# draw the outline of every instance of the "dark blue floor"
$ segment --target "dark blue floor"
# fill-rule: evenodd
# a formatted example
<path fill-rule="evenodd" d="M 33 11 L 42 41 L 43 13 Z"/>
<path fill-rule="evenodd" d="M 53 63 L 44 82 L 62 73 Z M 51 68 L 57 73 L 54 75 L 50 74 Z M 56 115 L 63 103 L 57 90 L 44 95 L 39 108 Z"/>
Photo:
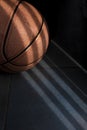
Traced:
<path fill-rule="evenodd" d="M 50 52 L 50 48 L 49 48 L 47 53 L 44 57 L 40 62 L 40 63 L 30 70 L 21 73 L 13 74 L 7 74 L 1 73 L 0 76 L 0 130 L 87 130 L 87 96 L 86 91 L 84 91 L 87 85 L 87 75 L 83 68 L 80 67 L 80 66 L 75 63 L 60 50 L 60 48 L 57 48 L 56 56 L 52 57 Z M 54 43 L 50 43 L 52 44 L 50 45 L 55 47 Z M 83 84 L 83 89 L 82 87 Z"/>

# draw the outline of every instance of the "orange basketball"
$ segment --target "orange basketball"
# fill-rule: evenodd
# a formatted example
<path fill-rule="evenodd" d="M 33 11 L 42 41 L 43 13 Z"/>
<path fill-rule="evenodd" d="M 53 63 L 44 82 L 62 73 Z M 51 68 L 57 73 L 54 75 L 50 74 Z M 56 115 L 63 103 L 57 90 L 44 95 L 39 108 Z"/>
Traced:
<path fill-rule="evenodd" d="M 45 20 L 41 14 L 34 6 L 23 0 L 0 0 L 0 70 L 8 72 L 18 72 L 27 70 L 31 68 L 37 64 L 42 58 L 46 52 L 48 47 L 49 41 L 49 37 L 48 28 Z"/>

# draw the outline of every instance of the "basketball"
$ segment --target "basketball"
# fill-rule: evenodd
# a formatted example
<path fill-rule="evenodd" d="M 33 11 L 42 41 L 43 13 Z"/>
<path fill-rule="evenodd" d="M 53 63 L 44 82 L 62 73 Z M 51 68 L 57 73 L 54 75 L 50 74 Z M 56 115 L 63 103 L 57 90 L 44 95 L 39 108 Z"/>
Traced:
<path fill-rule="evenodd" d="M 49 44 L 49 36 L 48 27 L 45 19 L 42 15 L 39 10 L 31 4 L 23 0 L 0 0 L 0 70 L 2 71 L 15 73 L 16 72 L 25 71 L 32 68 L 33 67 L 42 59 L 46 52 Z"/>

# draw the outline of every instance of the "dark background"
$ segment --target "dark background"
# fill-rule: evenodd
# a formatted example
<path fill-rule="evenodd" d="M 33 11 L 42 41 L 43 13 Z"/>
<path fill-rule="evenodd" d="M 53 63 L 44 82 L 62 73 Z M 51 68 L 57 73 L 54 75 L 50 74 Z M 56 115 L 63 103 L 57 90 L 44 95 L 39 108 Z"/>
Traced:
<path fill-rule="evenodd" d="M 87 46 L 87 35 L 86 37 L 87 31 L 87 0 L 55 0 L 51 1 L 43 0 L 25 0 L 28 2 L 32 4 L 42 13 L 46 20 L 48 25 L 50 34 L 50 38 L 53 39 L 66 51 L 86 69 L 87 69 L 87 62 L 86 64 L 87 58 L 86 59 L 87 52 L 86 50 Z"/>

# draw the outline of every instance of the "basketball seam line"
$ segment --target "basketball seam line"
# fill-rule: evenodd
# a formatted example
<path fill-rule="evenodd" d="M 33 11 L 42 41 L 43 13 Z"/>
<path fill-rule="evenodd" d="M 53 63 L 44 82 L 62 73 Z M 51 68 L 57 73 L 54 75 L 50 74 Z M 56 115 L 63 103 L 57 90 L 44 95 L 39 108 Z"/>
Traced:
<path fill-rule="evenodd" d="M 45 55 L 41 55 L 40 57 L 33 61 L 28 64 L 24 65 L 19 65 L 12 63 L 9 62 L 9 64 L 16 66 L 20 66 L 18 67 L 22 66 L 20 67 L 28 66 L 32 64 L 43 57 Z M 45 54 L 45 53 L 44 52 L 44 54 Z"/>
<path fill-rule="evenodd" d="M 25 52 L 33 43 L 38 37 L 41 31 L 43 26 L 43 21 L 45 20 L 42 20 L 42 24 L 37 34 L 28 46 L 22 51 L 21 52 L 20 54 L 15 57 L 13 57 L 15 58 L 11 60 L 11 61 L 15 59 L 22 54 L 24 53 L 22 52 Z M 15 63 L 7 62 L 9 63 L 16 66 L 22 66 L 20 65 L 13 64 Z M 30 63 L 31 64 L 36 61 L 39 59 L 34 60 L 34 61 Z M 23 66 L 25 66 L 30 65 L 28 64 L 26 65 L 22 65 Z M 43 55 L 40 57 L 41 58 Z"/>
<path fill-rule="evenodd" d="M 6 66 L 3 67 L 6 68 L 8 73 L 16 73 L 16 72 L 20 72 L 19 70 L 18 71 L 12 70 L 12 69 L 8 68 Z M 26 68 L 27 66 L 31 65 L 39 61 L 39 60 L 42 59 L 43 55 L 39 58 L 37 60 L 35 60 L 31 63 L 27 65 L 26 65 Z M 15 65 L 16 67 L 19 67 L 19 66 Z M 21 66 L 21 67 L 24 67 L 24 66 Z M 11 64 L 11 63 L 10 63 Z M 14 65 L 14 64 L 13 64 Z M 24 70 L 23 71 L 24 71 Z M 6 72 L 6 71 L 5 72 Z"/>
<path fill-rule="evenodd" d="M 22 0 L 20 0 L 16 6 L 13 13 L 11 18 L 9 22 L 9 23 L 5 36 L 3 44 L 3 53 L 4 57 L 6 60 L 5 64 L 6 62 L 7 64 L 8 60 L 5 53 L 5 49 L 4 49 L 8 35 L 10 28 L 12 22 L 16 11 L 17 11 L 18 7 Z M 2 64 L 4 63 L 0 64 L 0 65 L 4 65 Z"/>
<path fill-rule="evenodd" d="M 8 63 L 12 64 L 11 61 L 15 59 L 28 49 L 33 43 L 37 38 L 39 35 L 42 29 L 44 21 L 44 19 L 41 15 L 42 19 L 42 23 L 40 28 L 37 34 L 28 46 L 22 51 L 17 55 L 11 59 L 6 61 L 7 62 L 5 62 L 1 64 L 0 65 L 3 65 Z M 6 58 L 7 60 L 7 57 Z"/>

